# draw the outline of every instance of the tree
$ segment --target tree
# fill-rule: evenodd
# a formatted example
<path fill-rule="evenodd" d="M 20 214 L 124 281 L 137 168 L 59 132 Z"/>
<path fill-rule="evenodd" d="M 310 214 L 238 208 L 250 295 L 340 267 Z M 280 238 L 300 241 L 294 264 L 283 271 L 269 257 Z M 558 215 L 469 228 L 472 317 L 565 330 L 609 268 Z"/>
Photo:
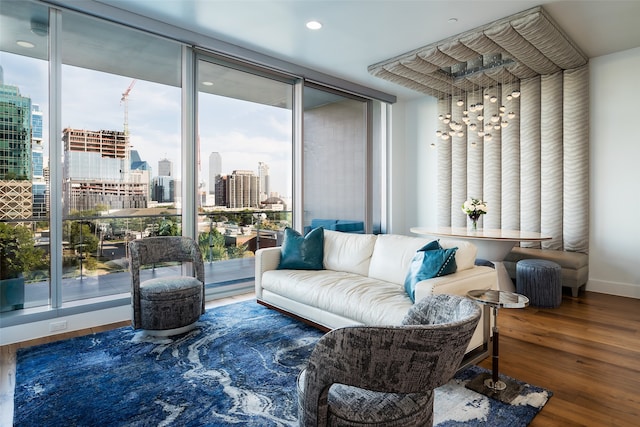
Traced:
<path fill-rule="evenodd" d="M 4 223 L 0 223 L 0 279 L 18 278 L 21 274 L 38 268 L 45 261 L 44 251 L 34 246 L 35 243 L 30 229 L 20 225 L 15 226 Z"/>
<path fill-rule="evenodd" d="M 158 228 L 157 235 L 162 236 L 175 236 L 179 235 L 179 231 L 178 227 L 176 223 L 169 219 L 163 219 Z"/>
<path fill-rule="evenodd" d="M 210 233 L 206 232 L 200 233 L 198 237 L 198 242 L 204 259 L 210 261 L 219 261 L 227 258 L 227 252 L 225 246 L 225 240 L 223 235 L 216 229 L 212 229 Z"/>
<path fill-rule="evenodd" d="M 93 234 L 89 224 L 76 221 L 67 221 L 66 228 L 69 234 L 68 239 L 71 248 L 80 248 L 81 253 L 91 253 L 96 252 L 99 244 L 99 239 Z"/>

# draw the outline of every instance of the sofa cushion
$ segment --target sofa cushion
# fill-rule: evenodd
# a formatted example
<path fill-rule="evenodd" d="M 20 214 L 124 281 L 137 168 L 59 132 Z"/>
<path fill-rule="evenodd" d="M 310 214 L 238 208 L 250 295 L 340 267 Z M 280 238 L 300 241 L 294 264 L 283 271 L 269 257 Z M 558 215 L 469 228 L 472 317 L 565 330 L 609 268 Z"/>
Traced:
<path fill-rule="evenodd" d="M 456 272 L 456 264 L 455 255 L 457 248 L 444 249 L 440 248 L 433 248 L 434 245 L 430 244 L 424 247 L 431 247 L 431 249 L 425 250 L 420 249 L 416 253 L 410 265 L 404 282 L 405 290 L 413 302 L 415 302 L 415 287 L 418 282 L 436 277 L 448 275 Z"/>
<path fill-rule="evenodd" d="M 380 281 L 356 274 L 329 270 L 318 271 L 302 270 L 270 270 L 263 274 L 262 283 L 265 291 L 284 296 L 291 300 L 332 313 L 339 316 L 351 319 L 356 323 L 371 325 L 399 325 L 412 304 L 402 285 Z"/>
<path fill-rule="evenodd" d="M 399 235 L 384 234 L 377 237 L 373 252 L 369 269 L 369 277 L 385 281 L 399 284 L 404 286 L 404 281 L 410 264 L 417 250 L 431 242 L 432 239 Z"/>
<path fill-rule="evenodd" d="M 353 233 L 364 233 L 364 221 L 342 220 L 338 220 L 335 225 L 335 230 L 344 232 Z"/>
<path fill-rule="evenodd" d="M 377 236 L 372 234 L 354 234 L 325 230 L 324 235 L 324 268 L 332 270 L 353 273 L 367 276 L 370 266 L 370 262 Z"/>
<path fill-rule="evenodd" d="M 477 253 L 477 247 L 471 241 L 443 238 L 438 240 L 440 245 L 444 249 L 448 249 L 456 247 L 458 248 L 456 252 L 455 257 L 457 267 L 457 271 L 461 271 L 473 268 L 475 265 L 475 261 Z"/>
<path fill-rule="evenodd" d="M 322 227 L 314 229 L 305 236 L 303 236 L 295 230 L 287 227 L 284 232 L 284 239 L 281 248 L 281 257 L 278 269 L 315 270 L 323 270 L 323 265 L 324 241 L 323 237 L 324 231 Z"/>

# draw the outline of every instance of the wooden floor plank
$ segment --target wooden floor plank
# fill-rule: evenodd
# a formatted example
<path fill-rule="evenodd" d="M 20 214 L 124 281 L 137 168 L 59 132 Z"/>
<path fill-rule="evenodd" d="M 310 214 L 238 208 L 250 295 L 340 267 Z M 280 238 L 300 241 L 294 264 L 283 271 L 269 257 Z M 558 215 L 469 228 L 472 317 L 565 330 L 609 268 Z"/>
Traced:
<path fill-rule="evenodd" d="M 498 316 L 500 336 L 500 372 L 504 374 L 553 391 L 554 395 L 530 425 L 534 427 L 559 426 L 634 426 L 640 424 L 640 342 L 640 300 L 586 292 L 575 298 L 564 294 L 562 305 L 554 309 L 543 309 L 532 307 L 521 309 L 501 309 Z M 491 368 L 491 359 L 485 359 L 480 366 Z"/>

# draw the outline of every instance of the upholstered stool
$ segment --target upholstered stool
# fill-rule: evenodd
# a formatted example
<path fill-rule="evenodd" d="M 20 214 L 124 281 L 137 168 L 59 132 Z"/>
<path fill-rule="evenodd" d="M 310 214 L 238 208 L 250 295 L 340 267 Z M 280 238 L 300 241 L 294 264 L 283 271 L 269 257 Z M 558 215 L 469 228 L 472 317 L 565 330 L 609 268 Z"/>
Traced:
<path fill-rule="evenodd" d="M 559 307 L 562 301 L 562 290 L 561 269 L 560 265 L 551 261 L 535 259 L 527 259 L 516 262 L 516 285 L 517 293 L 522 294 L 528 297 L 531 306 L 551 308 Z"/>
<path fill-rule="evenodd" d="M 183 327 L 197 321 L 202 313 L 202 283 L 196 277 L 182 276 L 172 276 L 147 280 L 140 284 L 140 294 L 141 328 L 148 330 L 169 330 Z"/>

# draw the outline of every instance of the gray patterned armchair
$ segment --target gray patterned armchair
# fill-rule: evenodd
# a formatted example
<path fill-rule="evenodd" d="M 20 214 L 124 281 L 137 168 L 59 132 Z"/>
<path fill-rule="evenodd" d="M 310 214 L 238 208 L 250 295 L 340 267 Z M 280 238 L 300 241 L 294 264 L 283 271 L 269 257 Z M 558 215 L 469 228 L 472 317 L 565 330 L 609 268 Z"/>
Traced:
<path fill-rule="evenodd" d="M 181 236 L 164 236 L 135 240 L 129 243 L 129 258 L 131 275 L 132 311 L 132 325 L 134 329 L 143 329 L 158 335 L 172 335 L 188 331 L 204 312 L 204 268 L 203 259 L 198 244 L 192 238 Z M 140 275 L 141 267 L 164 262 L 191 262 L 193 275 L 178 275 L 154 277 L 141 281 Z"/>
<path fill-rule="evenodd" d="M 433 422 L 433 390 L 449 381 L 458 369 L 462 358 L 481 315 L 481 308 L 473 301 L 465 297 L 441 294 L 427 297 L 414 305 L 405 318 L 402 326 L 379 327 L 375 326 L 357 326 L 334 329 L 320 339 L 311 354 L 307 367 L 298 377 L 298 406 L 299 424 L 304 427 L 317 426 L 431 426 Z"/>

